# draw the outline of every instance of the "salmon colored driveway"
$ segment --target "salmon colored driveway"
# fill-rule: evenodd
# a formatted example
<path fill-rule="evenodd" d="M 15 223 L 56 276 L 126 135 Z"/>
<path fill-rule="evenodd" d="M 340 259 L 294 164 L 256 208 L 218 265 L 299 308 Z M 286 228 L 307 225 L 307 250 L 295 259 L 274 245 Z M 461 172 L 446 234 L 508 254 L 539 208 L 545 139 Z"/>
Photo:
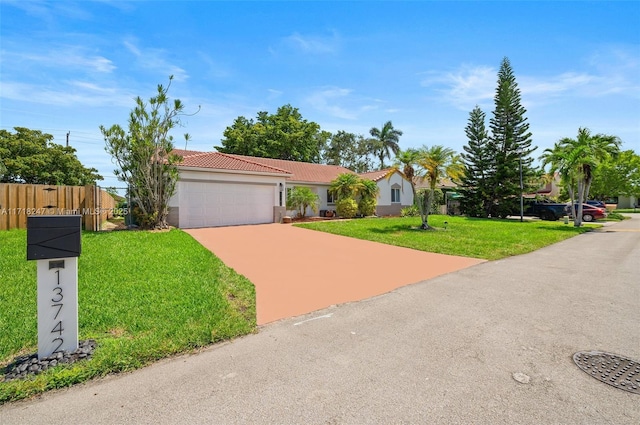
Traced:
<path fill-rule="evenodd" d="M 259 325 L 285 318 L 301 315 L 336 304 L 361 300 L 391 291 L 402 286 L 418 282 L 480 263 L 484 260 L 430 253 L 346 237 L 280 224 L 258 225 L 193 229 L 184 230 L 220 258 L 224 263 L 246 277 L 256 286 L 257 321 Z"/>

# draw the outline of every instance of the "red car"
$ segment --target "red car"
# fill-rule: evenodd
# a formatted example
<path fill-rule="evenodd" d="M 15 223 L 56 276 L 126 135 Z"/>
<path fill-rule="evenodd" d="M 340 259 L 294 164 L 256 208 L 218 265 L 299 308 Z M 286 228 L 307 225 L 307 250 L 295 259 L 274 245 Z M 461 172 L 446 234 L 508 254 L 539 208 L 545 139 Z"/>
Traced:
<path fill-rule="evenodd" d="M 582 221 L 586 222 L 590 222 L 596 220 L 606 218 L 607 214 L 606 209 L 596 207 L 592 205 L 586 204 L 582 204 L 583 209 L 582 212 Z M 572 217 L 572 210 L 569 204 L 567 208 L 569 217 Z M 576 212 L 578 208 L 578 204 L 575 205 Z"/>

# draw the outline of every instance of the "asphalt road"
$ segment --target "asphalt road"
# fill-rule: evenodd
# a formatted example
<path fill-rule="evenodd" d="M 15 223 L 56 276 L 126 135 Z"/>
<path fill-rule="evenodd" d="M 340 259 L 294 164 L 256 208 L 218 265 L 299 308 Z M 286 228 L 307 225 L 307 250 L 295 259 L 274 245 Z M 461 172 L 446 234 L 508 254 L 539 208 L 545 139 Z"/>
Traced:
<path fill-rule="evenodd" d="M 602 350 L 640 360 L 640 216 L 630 220 L 588 233 L 526 255 L 484 263 L 369 299 L 266 325 L 258 333 L 190 355 L 163 361 L 133 373 L 110 377 L 27 401 L 0 406 L 0 424 L 140 424 L 403 424 L 640 424 L 640 396 L 603 384 L 577 368 L 571 357 L 577 351 Z"/>

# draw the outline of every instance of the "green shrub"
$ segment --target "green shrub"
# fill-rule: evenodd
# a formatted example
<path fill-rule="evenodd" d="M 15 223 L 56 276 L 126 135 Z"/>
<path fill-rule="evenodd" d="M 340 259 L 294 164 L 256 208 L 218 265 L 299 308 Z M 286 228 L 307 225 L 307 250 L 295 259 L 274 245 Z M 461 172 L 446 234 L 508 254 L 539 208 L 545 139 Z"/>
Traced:
<path fill-rule="evenodd" d="M 347 218 L 354 218 L 358 211 L 358 206 L 355 200 L 348 198 L 344 198 L 336 201 L 336 209 L 337 213 L 340 217 Z"/>
<path fill-rule="evenodd" d="M 376 199 L 367 198 L 363 198 L 359 201 L 358 205 L 358 209 L 361 215 L 366 216 L 370 216 L 374 215 L 376 211 L 376 207 L 377 203 Z"/>
<path fill-rule="evenodd" d="M 420 215 L 419 208 L 415 205 L 413 205 L 408 207 L 402 208 L 402 209 L 400 213 L 401 217 L 416 217 Z"/>

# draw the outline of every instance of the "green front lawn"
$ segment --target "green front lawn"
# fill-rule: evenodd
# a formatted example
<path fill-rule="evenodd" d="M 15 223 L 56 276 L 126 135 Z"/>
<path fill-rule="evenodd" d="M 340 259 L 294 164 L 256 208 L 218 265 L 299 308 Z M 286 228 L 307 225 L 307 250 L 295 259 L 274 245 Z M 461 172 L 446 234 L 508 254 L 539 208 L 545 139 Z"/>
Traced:
<path fill-rule="evenodd" d="M 31 379 L 0 383 L 0 403 L 26 397 L 50 389 L 62 387 L 111 373 L 135 369 L 161 358 L 196 349 L 218 341 L 253 332 L 256 324 L 254 287 L 248 280 L 234 272 L 187 234 L 179 230 L 165 232 L 118 231 L 82 234 L 82 253 L 79 259 L 79 339 L 97 339 L 98 345 L 91 360 L 77 363 L 69 367 L 59 366 Z M 36 261 L 26 261 L 26 232 L 22 230 L 0 231 L 0 366 L 8 365 L 17 355 L 37 352 L 36 277 Z"/>
<path fill-rule="evenodd" d="M 561 221 L 554 222 L 537 220 L 533 221 L 527 220 L 522 223 L 518 220 L 478 219 L 454 216 L 434 215 L 429 217 L 429 224 L 437 229 L 433 231 L 417 230 L 422 221 L 417 217 L 397 218 L 370 218 L 345 221 L 327 221 L 312 223 L 297 224 L 296 226 L 346 236 L 430 252 L 494 260 L 510 256 L 527 253 L 593 229 L 595 225 L 588 225 L 578 228 L 573 227 L 572 222 L 566 225 Z M 448 222 L 447 229 L 444 229 L 444 221 Z"/>

